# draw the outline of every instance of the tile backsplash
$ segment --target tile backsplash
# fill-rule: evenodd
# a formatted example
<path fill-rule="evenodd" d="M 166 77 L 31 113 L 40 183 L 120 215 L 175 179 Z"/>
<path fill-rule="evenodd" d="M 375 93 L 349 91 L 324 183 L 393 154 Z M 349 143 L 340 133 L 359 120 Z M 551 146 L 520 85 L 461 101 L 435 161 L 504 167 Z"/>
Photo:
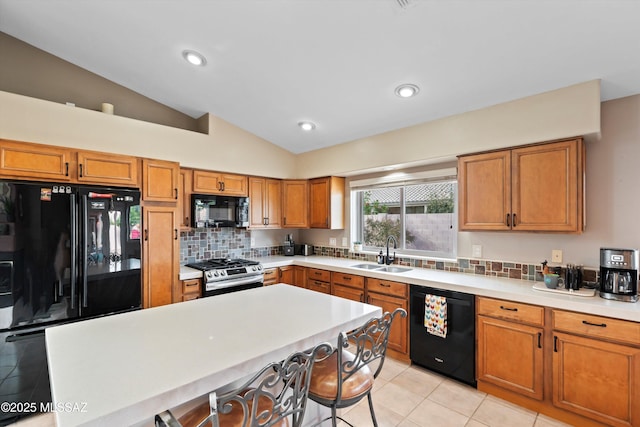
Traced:
<path fill-rule="evenodd" d="M 183 264 L 221 257 L 242 258 L 252 258 L 279 255 L 283 255 L 283 246 L 274 246 L 251 248 L 251 232 L 244 229 L 230 228 L 203 228 L 181 233 L 180 249 L 180 263 Z M 411 258 L 398 256 L 396 263 L 400 265 L 422 268 L 525 280 L 532 281 L 543 281 L 541 263 L 525 263 L 500 260 L 492 260 L 459 258 L 455 261 L 445 261 Z M 322 246 L 314 246 L 314 255 L 352 259 L 360 261 L 376 262 L 376 254 L 368 253 L 357 253 L 345 248 Z M 598 270 L 584 269 L 583 280 L 587 282 L 597 282 Z"/>

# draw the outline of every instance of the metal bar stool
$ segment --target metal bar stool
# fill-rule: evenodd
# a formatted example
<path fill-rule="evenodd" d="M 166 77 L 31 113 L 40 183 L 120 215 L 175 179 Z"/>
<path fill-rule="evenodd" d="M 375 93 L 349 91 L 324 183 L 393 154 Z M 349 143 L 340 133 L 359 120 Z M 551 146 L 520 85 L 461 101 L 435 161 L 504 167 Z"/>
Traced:
<path fill-rule="evenodd" d="M 323 343 L 306 352 L 295 352 L 283 361 L 270 363 L 253 376 L 241 386 L 233 390 L 220 393 L 215 391 L 209 394 L 209 400 L 188 412 L 177 420 L 169 410 L 156 415 L 155 420 L 156 427 L 189 427 L 193 426 L 238 427 L 301 427 L 305 413 L 312 368 L 317 360 L 322 360 L 332 354 L 334 348 L 328 343 Z"/>
<path fill-rule="evenodd" d="M 309 393 L 309 398 L 317 403 L 331 408 L 331 415 L 319 424 L 331 418 L 333 427 L 336 427 L 337 417 L 347 424 L 352 425 L 336 415 L 337 409 L 348 407 L 357 403 L 367 396 L 373 424 L 377 427 L 377 422 L 373 406 L 371 392 L 375 379 L 382 369 L 386 355 L 389 333 L 394 318 L 398 315 L 406 317 L 407 313 L 404 309 L 398 308 L 391 313 L 387 312 L 380 317 L 371 319 L 357 329 L 347 333 L 343 332 L 339 334 L 337 348 L 329 357 L 317 362 L 313 368 Z M 375 360 L 379 362 L 376 367 L 371 365 Z"/>

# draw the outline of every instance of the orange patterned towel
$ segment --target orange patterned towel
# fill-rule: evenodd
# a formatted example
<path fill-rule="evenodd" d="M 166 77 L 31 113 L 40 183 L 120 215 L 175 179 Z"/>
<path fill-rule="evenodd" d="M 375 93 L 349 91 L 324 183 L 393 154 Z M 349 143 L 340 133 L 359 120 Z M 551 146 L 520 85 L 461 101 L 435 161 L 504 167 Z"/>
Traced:
<path fill-rule="evenodd" d="M 446 298 L 442 296 L 438 296 L 427 294 L 425 298 L 425 310 L 424 325 L 429 333 L 446 339 L 447 331 L 447 305 Z"/>

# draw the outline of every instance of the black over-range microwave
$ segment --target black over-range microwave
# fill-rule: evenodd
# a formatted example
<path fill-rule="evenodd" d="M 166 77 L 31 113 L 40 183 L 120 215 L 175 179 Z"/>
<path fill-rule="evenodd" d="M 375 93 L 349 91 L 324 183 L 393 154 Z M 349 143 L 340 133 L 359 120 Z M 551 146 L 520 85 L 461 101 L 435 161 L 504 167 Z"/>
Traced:
<path fill-rule="evenodd" d="M 192 214 L 192 226 L 196 228 L 211 227 L 248 227 L 249 223 L 249 197 L 240 197 L 213 195 L 192 194 L 191 198 Z"/>

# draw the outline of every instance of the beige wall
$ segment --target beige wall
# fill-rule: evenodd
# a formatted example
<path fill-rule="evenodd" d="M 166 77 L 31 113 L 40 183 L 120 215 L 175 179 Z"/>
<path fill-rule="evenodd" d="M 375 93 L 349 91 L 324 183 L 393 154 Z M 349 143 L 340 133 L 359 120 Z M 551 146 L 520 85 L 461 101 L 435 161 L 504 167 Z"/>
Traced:
<path fill-rule="evenodd" d="M 587 141 L 586 148 L 587 157 L 586 176 L 586 213 L 587 223 L 585 233 L 578 235 L 512 232 L 458 232 L 458 257 L 472 258 L 472 245 L 481 245 L 484 259 L 532 263 L 550 260 L 553 248 L 563 250 L 563 264 L 574 263 L 597 268 L 599 263 L 599 247 L 640 248 L 640 201 L 638 185 L 640 185 L 640 94 L 602 103 L 602 133 L 600 141 Z M 329 237 L 335 237 L 340 247 L 343 236 L 349 236 L 349 229 L 332 231 L 308 230 L 301 231 L 302 242 L 329 246 Z"/>
<path fill-rule="evenodd" d="M 392 164 L 430 164 L 453 159 L 458 155 L 468 153 L 582 135 L 593 135 L 597 138 L 600 131 L 600 86 L 599 79 L 498 105 L 425 123 L 327 148 L 301 154 L 297 160 L 297 176 L 307 178 L 325 175 L 342 175 L 365 169 L 374 168 Z"/>
<path fill-rule="evenodd" d="M 103 113 L 0 91 L 0 138 L 118 153 L 180 162 L 183 166 L 280 178 L 292 178 L 295 172 L 295 155 L 273 144 L 216 117 L 209 116 L 209 135 Z"/>

